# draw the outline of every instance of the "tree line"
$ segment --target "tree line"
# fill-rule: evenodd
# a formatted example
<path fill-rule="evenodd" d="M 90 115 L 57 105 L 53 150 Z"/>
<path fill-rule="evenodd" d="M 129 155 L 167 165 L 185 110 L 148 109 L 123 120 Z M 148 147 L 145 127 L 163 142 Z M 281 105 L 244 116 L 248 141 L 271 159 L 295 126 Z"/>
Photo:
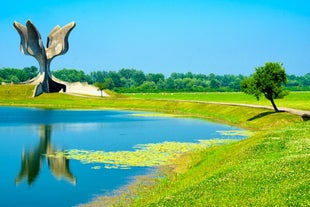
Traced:
<path fill-rule="evenodd" d="M 161 73 L 149 73 L 145 74 L 143 71 L 134 69 L 122 69 L 118 71 L 95 71 L 87 74 L 82 70 L 64 68 L 59 70 L 53 71 L 52 74 L 57 78 L 69 82 L 86 82 L 90 84 L 95 84 L 107 89 L 122 93 L 127 92 L 212 92 L 241 91 L 241 82 L 248 77 L 247 76 L 241 75 L 233 75 L 229 74 L 221 75 L 217 75 L 213 73 L 207 74 L 195 74 L 190 72 L 182 73 L 173 72 L 167 78 Z M 0 82 L 7 83 L 18 83 L 26 81 L 35 77 L 38 73 L 38 67 L 32 66 L 21 69 L 11 68 L 0 68 Z M 302 76 L 287 75 L 287 82 L 285 86 L 286 89 L 294 91 L 310 91 L 310 72 Z"/>

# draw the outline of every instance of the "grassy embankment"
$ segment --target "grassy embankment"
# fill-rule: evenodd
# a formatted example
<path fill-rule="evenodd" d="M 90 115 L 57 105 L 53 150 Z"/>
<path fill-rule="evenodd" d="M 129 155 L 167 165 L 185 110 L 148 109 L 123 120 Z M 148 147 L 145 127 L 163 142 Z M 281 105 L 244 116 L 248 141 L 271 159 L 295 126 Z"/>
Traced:
<path fill-rule="evenodd" d="M 163 101 L 139 99 L 115 98 L 86 98 L 70 96 L 63 94 L 45 94 L 36 98 L 32 98 L 27 95 L 12 95 L 15 91 L 8 92 L 8 88 L 4 89 L 0 85 L 0 105 L 12 105 L 35 106 L 51 108 L 113 108 L 147 110 L 175 113 L 191 116 L 205 118 L 246 128 L 255 132 L 252 136 L 239 142 L 217 147 L 212 147 L 199 152 L 186 155 L 175 162 L 174 170 L 169 172 L 166 178 L 158 178 L 154 186 L 146 186 L 138 184 L 132 189 L 114 199 L 110 199 L 116 205 L 145 206 L 310 206 L 310 122 L 305 122 L 299 117 L 286 113 L 278 113 L 265 109 L 257 109 L 233 106 L 220 106 L 212 104 L 185 102 Z M 105 199 L 96 201 L 92 205 L 105 203 Z M 6 96 L 2 93 L 12 94 Z"/>
<path fill-rule="evenodd" d="M 152 99 L 175 100 L 189 100 L 200 101 L 223 102 L 236 103 L 249 104 L 254 104 L 258 105 L 271 106 L 271 102 L 262 96 L 258 102 L 255 97 L 241 92 L 224 92 L 220 93 L 216 92 L 211 92 L 209 93 L 141 93 L 125 94 L 130 97 L 135 98 Z M 276 104 L 280 107 L 285 107 L 306 110 L 310 110 L 310 91 L 306 92 L 290 92 L 288 96 L 287 96 L 282 99 L 275 99 Z"/>

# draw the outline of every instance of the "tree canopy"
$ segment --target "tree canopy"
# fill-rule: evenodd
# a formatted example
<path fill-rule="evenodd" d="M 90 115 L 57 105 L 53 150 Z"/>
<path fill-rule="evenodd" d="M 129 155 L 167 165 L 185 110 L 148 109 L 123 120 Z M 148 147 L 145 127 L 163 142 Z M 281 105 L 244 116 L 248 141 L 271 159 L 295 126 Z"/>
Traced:
<path fill-rule="evenodd" d="M 140 70 L 124 68 L 118 71 L 106 71 L 100 70 L 86 74 L 83 70 L 69 69 L 64 68 L 51 72 L 57 78 L 69 82 L 86 82 L 90 84 L 99 83 L 105 83 L 107 89 L 122 93 L 139 92 L 218 92 L 241 91 L 240 83 L 248 77 L 244 75 L 233 75 L 229 74 L 221 75 L 217 75 L 213 73 L 205 74 L 195 74 L 190 72 L 184 73 L 179 73 L 175 72 L 166 77 L 161 73 L 145 73 Z M 22 69 L 8 68 L 0 68 L 0 82 L 11 83 L 11 82 L 18 83 L 31 79 L 37 75 L 38 71 L 36 67 L 33 66 Z M 290 90 L 301 91 L 310 90 L 310 73 L 301 76 L 291 75 L 287 75 L 288 81 L 285 87 Z"/>
<path fill-rule="evenodd" d="M 4 68 L 0 69 L 0 80 L 1 82 L 14 83 L 18 83 L 26 81 L 31 79 L 35 77 L 38 73 L 38 68 L 34 66 L 30 66 L 32 67 L 26 67 L 22 69 L 12 68 Z"/>
<path fill-rule="evenodd" d="M 99 91 L 100 89 L 101 94 L 101 98 L 103 95 L 103 90 L 106 89 L 107 89 L 107 84 L 102 82 L 97 82 L 94 84 L 98 89 Z"/>
<path fill-rule="evenodd" d="M 263 66 L 257 67 L 255 72 L 252 76 L 245 79 L 241 82 L 241 87 L 243 92 L 247 94 L 254 95 L 258 100 L 262 94 L 271 102 L 274 109 L 277 113 L 279 111 L 273 99 L 282 98 L 286 95 L 288 91 L 284 90 L 284 86 L 287 82 L 287 76 L 284 68 L 282 64 L 275 62 L 268 62 Z"/>

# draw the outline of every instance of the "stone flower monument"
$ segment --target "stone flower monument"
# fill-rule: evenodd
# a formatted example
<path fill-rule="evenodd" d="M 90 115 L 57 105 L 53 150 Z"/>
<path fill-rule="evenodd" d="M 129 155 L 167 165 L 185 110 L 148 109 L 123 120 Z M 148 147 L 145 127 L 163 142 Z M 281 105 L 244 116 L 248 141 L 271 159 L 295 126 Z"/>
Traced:
<path fill-rule="evenodd" d="M 34 96 L 37 96 L 43 93 L 58 92 L 62 90 L 65 92 L 66 90 L 66 85 L 59 80 L 52 76 L 50 69 L 50 64 L 54 57 L 65 54 L 69 50 L 68 38 L 69 34 L 75 26 L 75 22 L 71 22 L 63 27 L 57 26 L 52 30 L 48 36 L 47 41 L 46 47 L 44 47 L 40 34 L 32 22 L 28 20 L 26 24 L 26 27 L 19 23 L 15 21 L 13 25 L 18 32 L 20 36 L 21 40 L 20 45 L 20 49 L 23 54 L 33 56 L 38 61 L 40 66 L 40 70 L 38 76 L 33 79 L 24 83 L 35 84 L 36 86 L 34 93 Z"/>

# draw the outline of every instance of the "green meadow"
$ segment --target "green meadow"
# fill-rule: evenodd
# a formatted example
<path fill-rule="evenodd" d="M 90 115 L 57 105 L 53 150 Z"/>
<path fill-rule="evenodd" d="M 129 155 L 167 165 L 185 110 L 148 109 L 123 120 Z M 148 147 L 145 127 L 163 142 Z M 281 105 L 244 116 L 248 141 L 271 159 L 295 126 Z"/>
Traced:
<path fill-rule="evenodd" d="M 133 98 L 152 99 L 175 100 L 191 100 L 198 101 L 221 102 L 238 103 L 247 104 L 254 104 L 258 105 L 271 106 L 270 102 L 266 98 L 262 97 L 258 100 L 253 96 L 240 92 L 209 92 L 205 93 L 131 93 L 125 94 Z M 275 101 L 278 107 L 285 107 L 306 110 L 310 110 L 310 91 L 306 91 L 304 92 L 290 92 L 288 96 L 287 96 L 282 99 L 276 99 Z"/>
<path fill-rule="evenodd" d="M 239 93 L 157 94 L 128 94 L 124 95 L 114 94 L 109 98 L 93 97 L 82 97 L 59 93 L 45 94 L 32 99 L 33 86 L 13 85 L 0 86 L 0 105 L 38 107 L 55 109 L 59 108 L 94 109 L 117 109 L 140 110 L 160 112 L 200 118 L 241 127 L 252 132 L 249 137 L 241 141 L 235 142 L 198 149 L 195 152 L 184 154 L 171 161 L 166 165 L 162 165 L 153 176 L 137 178 L 135 182 L 114 196 L 106 197 L 100 197 L 86 206 L 100 206 L 104 205 L 113 206 L 310 206 L 310 121 L 304 121 L 298 116 L 287 113 L 276 113 L 267 109 L 236 106 L 211 104 L 206 102 L 192 102 L 200 101 L 260 104 L 269 106 L 270 104 L 264 100 L 257 102 L 255 98 Z M 309 92 L 291 92 L 284 100 L 276 100 L 277 106 L 309 110 Z M 191 100 L 189 101 L 174 101 L 176 100 Z"/>

